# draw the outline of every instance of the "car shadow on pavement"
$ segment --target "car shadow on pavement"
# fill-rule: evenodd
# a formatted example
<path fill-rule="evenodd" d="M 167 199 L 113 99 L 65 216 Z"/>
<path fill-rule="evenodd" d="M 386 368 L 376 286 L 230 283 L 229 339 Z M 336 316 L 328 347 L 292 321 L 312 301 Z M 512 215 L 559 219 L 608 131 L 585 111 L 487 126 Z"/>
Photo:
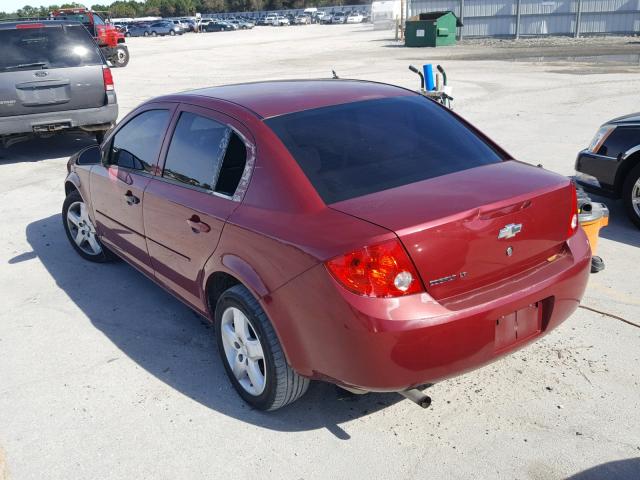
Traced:
<path fill-rule="evenodd" d="M 592 201 L 603 203 L 608 207 L 610 214 L 609 221 L 609 225 L 600 230 L 600 237 L 627 244 L 634 247 L 640 247 L 640 230 L 629 219 L 625 210 L 622 200 L 603 197 L 591 194 Z"/>
<path fill-rule="evenodd" d="M 636 480 L 640 478 L 640 457 L 604 463 L 578 473 L 567 478 L 567 480 Z"/>
<path fill-rule="evenodd" d="M 16 143 L 6 148 L 4 148 L 0 142 L 0 166 L 7 164 L 34 162 L 54 158 L 68 157 L 85 147 L 96 143 L 94 136 L 88 134 L 75 132 L 77 133 L 65 133 L 57 134 L 47 138 L 40 137 L 36 137 Z"/>
<path fill-rule="evenodd" d="M 384 408 L 403 399 L 397 394 L 381 394 L 351 395 L 329 384 L 314 381 L 305 396 L 293 404 L 279 411 L 266 413 L 251 409 L 240 399 L 229 382 L 219 358 L 211 326 L 208 322 L 125 262 L 97 264 L 81 259 L 69 244 L 63 229 L 61 217 L 59 213 L 27 225 L 26 235 L 33 252 L 21 252 L 8 261 L 10 265 L 26 261 L 40 260 L 57 284 L 81 310 L 97 329 L 104 333 L 117 348 L 152 375 L 188 397 L 218 412 L 261 427 L 281 431 L 303 431 L 325 428 L 340 439 L 349 440 L 349 434 L 341 428 L 341 424 Z M 115 360 L 104 358 L 106 364 Z"/>

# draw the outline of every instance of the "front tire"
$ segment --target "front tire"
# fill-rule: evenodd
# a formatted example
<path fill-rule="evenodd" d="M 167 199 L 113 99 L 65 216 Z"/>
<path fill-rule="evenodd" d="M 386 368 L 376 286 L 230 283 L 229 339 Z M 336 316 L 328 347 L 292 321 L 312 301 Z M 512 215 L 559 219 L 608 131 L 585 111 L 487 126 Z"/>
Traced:
<path fill-rule="evenodd" d="M 224 292 L 218 300 L 215 309 L 216 338 L 220 355 L 229 379 L 239 395 L 249 404 L 258 410 L 275 410 L 294 402 L 306 392 L 310 383 L 309 379 L 299 375 L 288 365 L 283 351 L 272 325 L 258 302 L 243 285 L 235 285 Z"/>
<path fill-rule="evenodd" d="M 68 239 L 73 247 L 80 256 L 87 260 L 98 263 L 103 263 L 109 261 L 114 257 L 107 251 L 98 238 L 95 228 L 91 219 L 88 214 L 88 208 L 78 191 L 73 190 L 66 198 L 63 204 L 62 213 L 63 226 Z"/>
<path fill-rule="evenodd" d="M 175 34 L 176 34 L 174 30 L 170 30 L 170 36 L 175 36 Z"/>
<path fill-rule="evenodd" d="M 633 168 L 624 181 L 622 195 L 625 208 L 630 219 L 639 229 L 640 227 L 640 163 Z"/>

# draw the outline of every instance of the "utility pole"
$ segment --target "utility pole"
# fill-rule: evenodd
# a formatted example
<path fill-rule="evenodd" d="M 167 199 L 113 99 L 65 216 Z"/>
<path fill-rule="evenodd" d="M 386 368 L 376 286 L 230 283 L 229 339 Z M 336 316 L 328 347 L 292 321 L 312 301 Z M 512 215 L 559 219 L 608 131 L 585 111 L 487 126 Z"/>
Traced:
<path fill-rule="evenodd" d="M 405 22 L 404 18 L 405 12 L 405 0 L 401 0 L 400 11 L 400 39 L 404 41 L 405 33 Z"/>
<path fill-rule="evenodd" d="M 582 9 L 582 0 L 577 0 L 576 24 L 575 27 L 575 38 L 579 38 L 580 34 L 581 19 Z"/>
<path fill-rule="evenodd" d="M 460 0 L 460 4 L 459 19 L 462 24 L 464 24 L 464 16 L 465 0 Z M 459 34 L 458 36 L 459 40 L 463 40 L 463 27 L 459 27 Z"/>
<path fill-rule="evenodd" d="M 516 9 L 516 16 L 515 35 L 515 39 L 519 39 L 520 35 L 521 12 L 521 0 L 517 0 Z"/>

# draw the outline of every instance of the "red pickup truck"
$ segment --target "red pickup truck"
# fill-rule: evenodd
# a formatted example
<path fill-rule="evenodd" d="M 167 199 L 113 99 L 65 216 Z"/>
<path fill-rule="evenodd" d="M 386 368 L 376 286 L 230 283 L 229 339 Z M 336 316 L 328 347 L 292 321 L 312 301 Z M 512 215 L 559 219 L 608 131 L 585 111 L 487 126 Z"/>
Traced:
<path fill-rule="evenodd" d="M 51 19 L 58 20 L 77 21 L 82 23 L 90 32 L 100 47 L 105 57 L 112 63 L 114 67 L 123 67 L 127 65 L 129 61 L 129 54 L 124 35 L 117 30 L 115 26 L 105 21 L 97 12 L 84 8 L 64 8 L 55 10 L 51 14 Z"/>

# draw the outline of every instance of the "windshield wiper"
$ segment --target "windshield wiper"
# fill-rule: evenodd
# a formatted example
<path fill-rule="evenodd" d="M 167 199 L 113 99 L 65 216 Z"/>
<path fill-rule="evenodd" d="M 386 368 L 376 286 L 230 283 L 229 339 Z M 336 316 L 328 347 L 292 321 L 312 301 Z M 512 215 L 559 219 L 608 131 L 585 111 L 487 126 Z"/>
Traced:
<path fill-rule="evenodd" d="M 47 68 L 48 64 L 49 63 L 43 62 L 35 62 L 33 63 L 27 63 L 9 66 L 3 68 L 4 70 L 8 70 L 24 68 L 33 67 L 37 67 L 39 66 L 43 68 Z"/>

